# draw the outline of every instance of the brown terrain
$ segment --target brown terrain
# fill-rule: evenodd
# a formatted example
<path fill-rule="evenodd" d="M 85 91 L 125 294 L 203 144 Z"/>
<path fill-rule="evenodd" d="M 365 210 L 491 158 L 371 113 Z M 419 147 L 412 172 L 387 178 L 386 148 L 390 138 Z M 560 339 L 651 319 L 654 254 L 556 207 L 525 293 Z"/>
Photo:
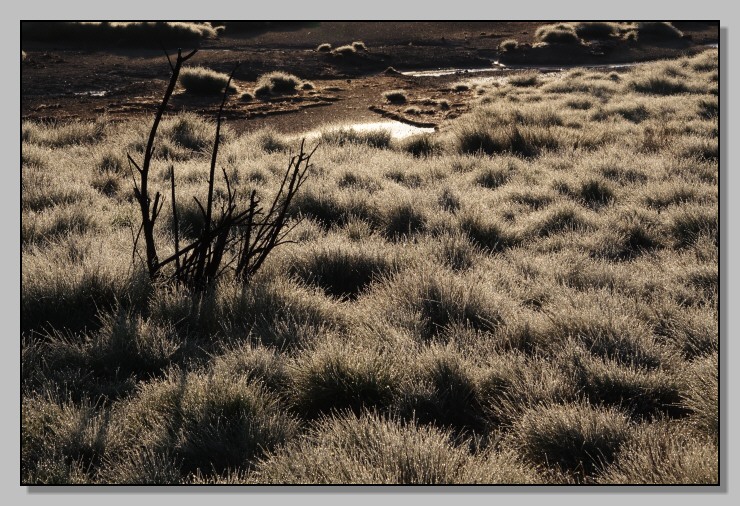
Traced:
<path fill-rule="evenodd" d="M 310 22 L 255 23 L 223 22 L 227 30 L 218 38 L 199 42 L 199 51 L 189 63 L 229 73 L 237 63 L 242 63 L 234 75 L 239 93 L 253 90 L 258 75 L 273 71 L 284 71 L 313 82 L 316 89 L 282 97 L 244 101 L 233 97 L 225 111 L 230 125 L 240 131 L 271 126 L 284 133 L 296 133 L 335 123 L 380 121 L 384 117 L 431 128 L 467 110 L 473 91 L 450 92 L 450 85 L 490 68 L 486 75 L 504 74 L 525 67 L 595 65 L 600 66 L 680 56 L 719 42 L 717 22 L 674 22 L 685 35 L 683 40 L 670 43 L 642 43 L 627 41 L 597 43 L 565 51 L 554 48 L 528 48 L 504 59 L 497 49 L 503 40 L 515 39 L 521 44 L 533 44 L 535 30 L 545 22 Z M 22 35 L 22 48 L 27 54 L 21 65 L 21 113 L 23 119 L 46 120 L 92 119 L 104 115 L 115 121 L 155 112 L 169 76 L 169 67 L 163 49 L 124 47 L 116 44 L 96 45 L 94 41 L 41 42 Z M 220 97 L 194 97 L 178 91 L 172 98 L 171 109 L 213 114 Z M 368 49 L 347 57 L 315 51 L 319 44 L 328 42 L 334 47 L 362 40 Z M 388 105 L 381 93 L 393 89 L 404 89 L 410 99 L 403 105 Z M 443 76 L 409 76 L 399 72 L 455 68 L 461 71 Z M 450 102 L 449 110 L 429 106 L 442 97 Z M 409 115 L 403 111 L 415 105 L 417 114 Z"/>

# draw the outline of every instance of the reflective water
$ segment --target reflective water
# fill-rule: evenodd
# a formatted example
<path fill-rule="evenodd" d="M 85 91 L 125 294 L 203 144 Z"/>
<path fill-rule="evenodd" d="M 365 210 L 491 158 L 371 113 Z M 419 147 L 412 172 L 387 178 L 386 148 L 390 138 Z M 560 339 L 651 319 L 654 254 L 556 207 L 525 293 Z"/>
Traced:
<path fill-rule="evenodd" d="M 301 136 L 308 139 L 319 137 L 322 132 L 337 130 L 353 130 L 356 132 L 368 132 L 380 130 L 388 130 L 392 138 L 401 139 L 414 135 L 434 132 L 434 128 L 418 127 L 401 122 L 392 120 L 384 120 L 386 121 L 374 122 L 350 123 L 345 125 L 333 126 L 311 131 Z"/>
<path fill-rule="evenodd" d="M 101 97 L 107 96 L 108 92 L 107 90 L 92 90 L 94 91 L 75 92 L 74 95 L 79 96 Z"/>

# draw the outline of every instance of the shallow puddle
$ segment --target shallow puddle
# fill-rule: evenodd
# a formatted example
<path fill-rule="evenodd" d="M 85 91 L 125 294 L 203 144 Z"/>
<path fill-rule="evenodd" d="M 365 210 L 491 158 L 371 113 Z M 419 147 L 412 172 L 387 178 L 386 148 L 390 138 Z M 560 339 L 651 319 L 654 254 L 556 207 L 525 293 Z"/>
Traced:
<path fill-rule="evenodd" d="M 401 122 L 390 120 L 385 120 L 387 121 L 358 123 L 334 126 L 330 126 L 320 129 L 311 131 L 301 136 L 308 139 L 319 137 L 322 132 L 336 130 L 353 130 L 356 132 L 367 132 L 381 130 L 388 130 L 392 138 L 401 139 L 415 135 L 425 133 L 433 133 L 435 128 L 418 127 Z"/>
<path fill-rule="evenodd" d="M 107 96 L 108 92 L 107 90 L 92 90 L 94 91 L 74 92 L 74 95 L 79 96 L 101 97 Z"/>
<path fill-rule="evenodd" d="M 454 68 L 417 71 L 405 71 L 399 72 L 403 75 L 413 77 L 439 77 L 453 75 L 459 75 L 463 76 L 470 73 L 497 72 L 508 68 L 507 67 L 497 62 L 492 62 L 492 67 L 468 69 Z"/>

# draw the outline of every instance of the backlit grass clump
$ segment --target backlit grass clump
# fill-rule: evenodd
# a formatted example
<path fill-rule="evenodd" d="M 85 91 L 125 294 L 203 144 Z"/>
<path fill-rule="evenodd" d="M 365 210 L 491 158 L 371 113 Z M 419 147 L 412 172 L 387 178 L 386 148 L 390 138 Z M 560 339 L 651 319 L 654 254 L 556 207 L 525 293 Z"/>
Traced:
<path fill-rule="evenodd" d="M 132 194 L 127 155 L 138 158 L 146 146 L 148 119 L 21 123 L 21 480 L 28 484 L 288 484 L 444 484 L 717 484 L 719 440 L 719 290 L 718 51 L 709 50 L 691 57 L 639 65 L 616 72 L 576 68 L 557 75 L 521 73 L 492 85 L 476 84 L 470 111 L 430 132 L 399 139 L 383 128 L 363 130 L 345 124 L 319 128 L 315 165 L 287 211 L 288 243 L 273 252 L 246 286 L 227 270 L 209 290 L 198 293 L 168 283 L 151 282 L 132 248 L 140 211 Z M 174 165 L 179 196 L 176 214 L 166 200 L 153 232 L 160 244 L 172 244 L 176 223 L 181 242 L 201 232 L 214 122 L 195 113 L 166 114 L 159 129 L 149 181 L 152 190 L 170 195 L 170 167 Z M 218 156 L 232 188 L 244 195 L 255 189 L 269 201 L 281 184 L 288 155 L 300 141 L 270 128 L 242 134 L 224 124 Z M 270 96 L 300 92 L 306 82 L 292 75 L 272 74 L 261 81 Z M 579 37 L 614 36 L 606 26 L 569 25 L 552 29 Z M 219 178 L 212 192 L 217 207 L 226 203 L 227 184 Z M 462 95 L 448 89 L 437 101 L 458 104 Z"/>
<path fill-rule="evenodd" d="M 543 25 L 538 28 L 535 33 L 536 39 L 541 42 L 563 44 L 580 44 L 580 39 L 573 25 L 565 23 L 558 23 L 560 24 L 547 25 Z"/>
<path fill-rule="evenodd" d="M 189 93 L 202 94 L 218 94 L 223 92 L 227 85 L 229 78 L 228 74 L 221 73 L 205 67 L 199 66 L 194 67 L 186 67 L 182 69 L 179 78 L 180 85 Z M 235 86 L 230 83 L 230 90 L 234 90 Z"/>
<path fill-rule="evenodd" d="M 254 95 L 258 97 L 266 97 L 272 95 L 285 95 L 294 94 L 301 90 L 309 90 L 313 89 L 313 84 L 308 81 L 304 81 L 294 75 L 288 73 L 276 71 L 260 76 L 256 84 L 254 91 Z"/>

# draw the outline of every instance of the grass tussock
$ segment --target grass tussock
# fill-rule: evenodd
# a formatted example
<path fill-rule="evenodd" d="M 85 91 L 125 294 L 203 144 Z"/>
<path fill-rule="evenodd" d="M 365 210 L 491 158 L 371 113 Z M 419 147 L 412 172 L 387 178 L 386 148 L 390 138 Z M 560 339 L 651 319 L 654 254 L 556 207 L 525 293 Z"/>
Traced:
<path fill-rule="evenodd" d="M 684 34 L 669 22 L 639 22 L 636 26 L 636 31 L 638 40 L 657 41 L 667 41 L 681 39 Z"/>
<path fill-rule="evenodd" d="M 500 52 L 504 52 L 513 51 L 517 49 L 519 45 L 518 41 L 517 41 L 513 39 L 509 39 L 502 41 L 499 45 L 499 50 Z"/>
<path fill-rule="evenodd" d="M 194 67 L 186 67 L 182 69 L 179 78 L 180 85 L 189 93 L 202 94 L 218 94 L 222 93 L 228 84 L 229 78 L 227 74 L 221 73 L 205 67 L 199 66 Z M 233 91 L 237 88 L 231 83 L 228 90 Z"/>
<path fill-rule="evenodd" d="M 611 484 L 623 483 L 642 484 L 660 483 L 665 484 L 716 484 L 720 481 L 716 449 L 711 442 L 699 438 L 672 423 L 659 422 L 635 430 L 620 450 L 613 464 L 599 478 L 598 483 Z"/>
<path fill-rule="evenodd" d="M 576 29 L 573 25 L 565 23 L 559 23 L 561 24 L 546 25 L 540 26 L 535 33 L 535 38 L 541 42 L 563 44 L 580 44 L 581 42 L 577 33 Z"/>
<path fill-rule="evenodd" d="M 587 404 L 541 406 L 527 411 L 514 426 L 512 434 L 513 443 L 530 462 L 541 465 L 545 470 L 566 473 L 578 482 L 582 482 L 598 473 L 613 461 L 621 447 L 628 439 L 630 426 L 626 417 L 619 410 L 595 408 Z"/>
<path fill-rule="evenodd" d="M 610 22 L 600 22 L 580 22 L 575 25 L 575 32 L 581 39 L 588 40 L 599 40 L 608 39 L 619 34 L 620 28 L 618 24 Z"/>
<path fill-rule="evenodd" d="M 306 438 L 260 462 L 254 480 L 258 483 L 274 483 L 431 484 L 462 483 L 536 483 L 540 480 L 530 467 L 517 461 L 510 454 L 494 452 L 479 456 L 470 455 L 464 447 L 453 444 L 450 434 L 433 428 L 421 427 L 370 414 L 359 417 L 333 417 L 324 420 L 314 426 Z"/>
<path fill-rule="evenodd" d="M 273 72 L 263 75 L 258 78 L 254 91 L 255 96 L 262 98 L 272 95 L 279 95 L 294 94 L 303 89 L 309 90 L 313 88 L 313 84 L 307 81 L 302 80 L 296 76 L 285 72 Z M 304 88 L 305 84 L 309 86 Z"/>
<path fill-rule="evenodd" d="M 407 100 L 407 96 L 405 91 L 401 90 L 391 90 L 383 93 L 383 97 L 385 98 L 388 103 L 395 104 L 404 104 Z"/>

